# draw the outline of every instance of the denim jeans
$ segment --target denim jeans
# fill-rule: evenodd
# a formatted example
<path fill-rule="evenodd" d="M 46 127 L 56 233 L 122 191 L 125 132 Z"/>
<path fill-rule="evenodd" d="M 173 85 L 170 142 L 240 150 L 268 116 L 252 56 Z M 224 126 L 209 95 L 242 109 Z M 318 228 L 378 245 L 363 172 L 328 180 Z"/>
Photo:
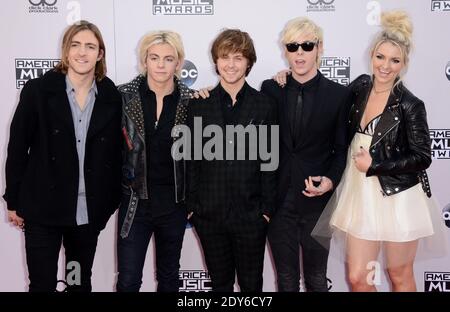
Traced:
<path fill-rule="evenodd" d="M 149 214 L 142 213 L 143 207 L 139 206 L 137 211 L 128 236 L 122 239 L 118 234 L 117 246 L 118 264 L 118 278 L 116 289 L 119 292 L 138 292 L 142 284 L 143 271 L 147 250 L 153 232 L 155 237 L 156 265 L 156 278 L 158 283 L 157 292 L 178 292 L 180 284 L 179 277 L 179 263 L 181 251 L 187 220 L 186 211 L 181 207 L 169 214 L 153 217 Z M 119 211 L 119 229 L 121 228 L 126 212 L 128 201 L 125 199 Z"/>

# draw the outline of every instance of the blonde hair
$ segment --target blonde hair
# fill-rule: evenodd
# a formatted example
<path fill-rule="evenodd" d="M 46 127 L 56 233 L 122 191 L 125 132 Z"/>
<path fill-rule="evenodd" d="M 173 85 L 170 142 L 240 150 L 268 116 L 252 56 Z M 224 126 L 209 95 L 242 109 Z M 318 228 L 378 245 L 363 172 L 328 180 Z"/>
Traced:
<path fill-rule="evenodd" d="M 401 50 L 404 66 L 405 64 L 405 71 L 409 63 L 409 54 L 412 48 L 412 39 L 413 25 L 408 15 L 405 11 L 396 10 L 382 13 L 381 18 L 381 24 L 382 30 L 377 35 L 372 44 L 370 51 L 371 58 L 380 45 L 386 42 L 390 42 L 396 46 Z M 400 76 L 396 84 L 400 82 L 402 77 Z"/>
<path fill-rule="evenodd" d="M 82 31 L 88 30 L 92 32 L 98 41 L 99 45 L 99 53 L 103 53 L 102 58 L 96 63 L 95 70 L 95 80 L 100 81 L 105 77 L 107 72 L 106 61 L 106 49 L 105 44 L 100 31 L 96 25 L 84 20 L 82 20 L 68 27 L 64 34 L 61 49 L 61 60 L 55 67 L 56 71 L 66 74 L 68 70 L 69 66 L 68 56 L 73 37 L 77 34 Z"/>
<path fill-rule="evenodd" d="M 141 39 L 139 46 L 139 69 L 142 75 L 147 75 L 147 69 L 146 64 L 147 54 L 148 50 L 151 46 L 159 44 L 168 44 L 174 49 L 179 62 L 184 62 L 185 54 L 183 44 L 181 37 L 178 33 L 171 31 L 159 30 L 161 31 L 154 31 L 147 34 Z M 181 68 L 175 73 L 179 77 L 181 69 Z"/>
<path fill-rule="evenodd" d="M 323 29 L 311 20 L 305 17 L 298 17 L 293 19 L 292 19 L 287 23 L 282 32 L 281 41 L 282 45 L 293 42 L 301 35 L 313 35 L 318 42 L 318 45 L 323 42 Z M 318 68 L 320 64 L 321 57 L 320 53 L 318 53 L 316 60 Z"/>

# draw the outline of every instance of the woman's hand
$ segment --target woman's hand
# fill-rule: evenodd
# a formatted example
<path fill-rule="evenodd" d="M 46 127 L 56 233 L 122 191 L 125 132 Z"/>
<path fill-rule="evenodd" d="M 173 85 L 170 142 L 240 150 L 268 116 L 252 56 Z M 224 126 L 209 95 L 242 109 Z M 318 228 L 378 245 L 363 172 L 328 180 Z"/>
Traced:
<path fill-rule="evenodd" d="M 366 150 L 361 146 L 360 151 L 352 155 L 352 158 L 356 167 L 360 172 L 365 173 L 367 172 L 372 162 L 372 158 L 369 152 Z"/>

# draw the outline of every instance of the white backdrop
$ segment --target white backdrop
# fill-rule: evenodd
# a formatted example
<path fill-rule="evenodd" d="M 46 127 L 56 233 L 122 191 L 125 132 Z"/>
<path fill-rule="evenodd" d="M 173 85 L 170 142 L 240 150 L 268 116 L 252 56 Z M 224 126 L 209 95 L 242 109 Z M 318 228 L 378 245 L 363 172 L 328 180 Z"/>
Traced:
<path fill-rule="evenodd" d="M 450 38 L 447 33 L 450 28 L 450 0 L 277 0 L 110 0 L 24 0 L 10 1 L 2 0 L 0 14 L 1 69 L 0 84 L 2 99 L 0 110 L 0 161 L 1 167 L 0 190 L 4 191 L 4 168 L 10 123 L 23 82 L 45 71 L 47 60 L 58 59 L 63 29 L 78 19 L 87 19 L 100 27 L 106 43 L 107 51 L 108 76 L 118 84 L 127 82 L 137 74 L 137 44 L 142 35 L 151 30 L 168 29 L 179 32 L 183 36 L 187 59 L 194 65 L 182 73 L 193 88 L 215 85 L 217 81 L 209 53 L 212 40 L 224 28 L 239 28 L 250 33 L 255 43 L 258 59 L 248 78 L 249 83 L 258 89 L 262 81 L 286 66 L 279 41 L 280 33 L 288 19 L 298 16 L 308 16 L 323 27 L 325 35 L 323 73 L 344 84 L 368 70 L 368 46 L 373 34 L 378 30 L 377 24 L 380 11 L 397 8 L 407 10 L 415 25 L 414 39 L 415 48 L 411 56 L 411 64 L 406 79 L 407 86 L 426 103 L 429 122 L 433 139 L 434 161 L 429 171 L 432 189 L 443 209 L 450 201 L 447 179 L 450 175 L 450 128 L 448 99 L 450 94 Z M 23 234 L 6 223 L 6 209 L 0 209 L 0 291 L 27 291 L 27 275 Z M 93 291 L 113 291 L 116 276 L 115 245 L 116 217 L 114 216 L 100 236 L 93 272 Z M 207 290 L 209 285 L 198 241 L 192 229 L 187 228 L 182 253 L 180 278 L 184 280 L 182 290 Z M 417 262 L 415 270 L 419 291 L 428 290 L 424 280 L 426 272 L 450 272 L 450 255 L 446 258 L 424 262 Z M 347 291 L 348 287 L 345 281 L 343 264 L 330 257 L 328 274 L 331 291 Z M 147 256 L 142 291 L 155 291 L 152 242 Z M 264 275 L 264 291 L 275 291 L 274 271 L 270 254 L 266 251 Z M 437 288 L 445 284 L 441 276 L 435 274 L 426 276 Z M 380 290 L 390 289 L 382 271 Z M 449 220 L 449 212 L 442 216 Z M 448 286 L 442 291 L 450 291 Z"/>

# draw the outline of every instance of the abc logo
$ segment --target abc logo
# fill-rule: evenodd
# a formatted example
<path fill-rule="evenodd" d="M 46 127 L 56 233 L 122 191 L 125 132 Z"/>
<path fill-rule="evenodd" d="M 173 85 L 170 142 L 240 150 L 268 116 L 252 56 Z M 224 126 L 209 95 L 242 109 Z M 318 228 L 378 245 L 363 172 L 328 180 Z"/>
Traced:
<path fill-rule="evenodd" d="M 442 212 L 442 216 L 445 222 L 446 226 L 450 228 L 450 204 L 449 204 L 444 207 Z"/>
<path fill-rule="evenodd" d="M 185 60 L 184 65 L 181 71 L 181 81 L 188 86 L 192 86 L 195 82 L 196 81 L 198 76 L 198 72 L 196 67 L 191 61 L 187 60 Z"/>
<path fill-rule="evenodd" d="M 446 75 L 449 81 L 450 79 L 450 62 L 448 62 L 445 70 Z"/>

